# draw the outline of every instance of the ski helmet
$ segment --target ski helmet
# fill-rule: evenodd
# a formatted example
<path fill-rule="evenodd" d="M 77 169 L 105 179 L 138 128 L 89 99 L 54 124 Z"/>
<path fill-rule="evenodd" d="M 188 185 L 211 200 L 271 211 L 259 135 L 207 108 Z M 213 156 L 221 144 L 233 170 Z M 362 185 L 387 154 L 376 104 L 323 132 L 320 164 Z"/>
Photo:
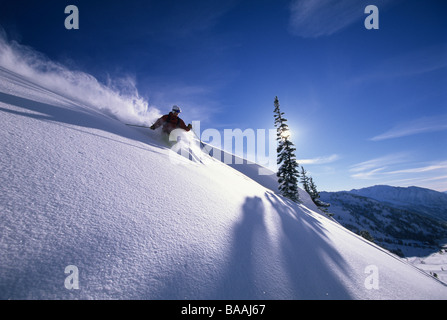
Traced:
<path fill-rule="evenodd" d="M 181 109 L 176 105 L 174 105 L 172 109 L 173 112 L 180 113 L 181 111 Z"/>

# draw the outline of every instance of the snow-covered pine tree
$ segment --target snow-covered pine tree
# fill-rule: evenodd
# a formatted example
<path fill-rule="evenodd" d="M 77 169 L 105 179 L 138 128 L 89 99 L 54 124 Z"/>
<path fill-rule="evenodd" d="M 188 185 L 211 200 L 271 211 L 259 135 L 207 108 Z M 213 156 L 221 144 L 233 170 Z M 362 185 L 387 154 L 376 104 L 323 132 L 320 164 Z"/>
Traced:
<path fill-rule="evenodd" d="M 309 185 L 310 193 L 309 193 L 311 197 L 314 202 L 321 197 L 318 191 L 317 190 L 316 184 L 314 182 L 312 177 L 309 177 Z"/>
<path fill-rule="evenodd" d="M 278 97 L 275 97 L 274 104 L 274 110 L 275 126 L 277 130 L 277 139 L 278 143 L 277 152 L 277 163 L 279 166 L 277 173 L 280 193 L 284 196 L 296 202 L 299 202 L 298 183 L 299 174 L 297 168 L 299 166 L 297 160 L 296 160 L 294 144 L 290 140 L 290 132 L 286 123 L 288 121 L 283 117 L 284 113 L 281 112 Z"/>
<path fill-rule="evenodd" d="M 307 171 L 305 170 L 303 166 L 301 166 L 300 179 L 301 184 L 302 182 L 303 187 L 305 190 L 309 195 L 315 204 L 317 204 L 318 200 L 320 197 L 320 195 L 314 182 L 312 177 L 307 175 Z"/>
<path fill-rule="evenodd" d="M 329 206 L 331 205 L 320 200 L 320 193 L 318 192 L 316 184 L 314 182 L 312 177 L 308 177 L 307 183 L 308 187 L 309 190 L 306 189 L 311 198 L 314 203 L 321 211 L 325 212 L 327 216 L 331 217 L 333 215 L 328 212 L 328 210 Z"/>
<path fill-rule="evenodd" d="M 309 177 L 307 175 L 307 171 L 303 168 L 305 167 L 301 166 L 300 178 L 300 182 L 301 182 L 305 191 L 310 195 L 311 192 L 309 186 Z"/>

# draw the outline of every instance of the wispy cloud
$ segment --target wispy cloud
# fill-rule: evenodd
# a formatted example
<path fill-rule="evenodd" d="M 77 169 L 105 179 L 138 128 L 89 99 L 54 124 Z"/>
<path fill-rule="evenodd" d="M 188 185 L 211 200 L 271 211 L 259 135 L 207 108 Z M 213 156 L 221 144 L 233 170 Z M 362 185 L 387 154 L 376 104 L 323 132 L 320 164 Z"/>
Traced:
<path fill-rule="evenodd" d="M 352 174 L 351 173 L 351 177 L 355 179 L 368 180 L 373 180 L 382 179 L 389 176 L 393 174 L 397 174 L 405 169 L 398 169 L 405 165 L 411 157 L 408 153 L 395 153 L 375 158 L 356 164 L 352 165 L 349 170 Z"/>
<path fill-rule="evenodd" d="M 421 173 L 438 170 L 447 170 L 447 161 L 443 161 L 420 167 L 406 169 L 391 171 L 386 174 L 392 174 L 411 173 Z"/>
<path fill-rule="evenodd" d="M 395 153 L 397 154 L 392 154 L 381 157 L 376 158 L 359 163 L 351 166 L 349 171 L 355 173 L 352 177 L 356 178 L 365 177 L 371 177 L 375 173 L 379 172 L 387 168 L 387 167 L 401 163 L 408 159 L 408 155 L 404 153 Z"/>
<path fill-rule="evenodd" d="M 293 34 L 306 38 L 316 38 L 322 36 L 326 36 L 335 33 L 351 24 L 361 17 L 361 13 L 355 5 L 355 2 L 347 0 L 336 1 L 328 0 L 297 0 L 292 3 L 290 9 L 291 13 L 290 20 L 290 29 Z"/>
<path fill-rule="evenodd" d="M 318 157 L 310 159 L 302 159 L 298 160 L 299 165 L 300 164 L 313 165 L 325 164 L 334 162 L 341 158 L 340 157 L 340 156 L 336 154 L 331 154 L 333 155 Z"/>
<path fill-rule="evenodd" d="M 416 185 L 442 191 L 447 190 L 447 161 L 445 160 L 430 162 L 411 163 L 409 159 L 413 159 L 409 154 L 399 153 L 376 158 L 356 164 L 350 167 L 351 178 L 358 180 L 370 180 L 381 184 L 385 184 L 405 186 Z"/>
<path fill-rule="evenodd" d="M 366 180 L 374 179 L 378 177 L 380 173 L 384 173 L 382 172 L 387 168 L 385 167 L 381 167 L 379 168 L 373 169 L 365 171 L 361 171 L 350 176 L 353 177 L 351 178 Z"/>
<path fill-rule="evenodd" d="M 427 117 L 423 117 L 415 120 L 399 124 L 389 130 L 370 139 L 373 141 L 377 141 L 395 138 L 407 136 L 421 133 L 441 131 L 447 130 L 447 115 L 441 115 L 439 116 Z"/>
<path fill-rule="evenodd" d="M 365 18 L 364 9 L 372 1 L 358 0 L 294 0 L 290 6 L 290 14 L 289 29 L 292 34 L 305 38 L 315 38 L 323 36 L 328 36 L 334 34 L 355 23 Z M 391 2 L 388 0 L 380 0 L 380 8 L 382 9 Z"/>

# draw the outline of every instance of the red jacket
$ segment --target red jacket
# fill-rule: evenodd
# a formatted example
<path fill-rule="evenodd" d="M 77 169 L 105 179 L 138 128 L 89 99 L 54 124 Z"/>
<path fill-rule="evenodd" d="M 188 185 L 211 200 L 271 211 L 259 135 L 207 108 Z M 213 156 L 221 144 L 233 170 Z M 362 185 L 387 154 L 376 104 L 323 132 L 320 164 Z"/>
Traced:
<path fill-rule="evenodd" d="M 158 119 L 153 125 L 154 129 L 160 127 L 162 124 L 163 126 L 162 130 L 168 134 L 173 130 L 177 128 L 181 128 L 187 131 L 191 130 L 185 124 L 183 120 L 177 116 L 177 117 L 174 116 L 172 112 L 171 112 L 167 115 L 165 115 Z"/>

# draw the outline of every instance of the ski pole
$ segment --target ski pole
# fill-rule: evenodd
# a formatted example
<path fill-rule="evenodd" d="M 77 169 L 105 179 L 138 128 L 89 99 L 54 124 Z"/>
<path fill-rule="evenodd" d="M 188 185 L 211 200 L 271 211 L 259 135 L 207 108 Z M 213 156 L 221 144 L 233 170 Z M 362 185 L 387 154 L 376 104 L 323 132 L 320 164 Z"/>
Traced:
<path fill-rule="evenodd" d="M 137 125 L 129 124 L 124 124 L 126 125 L 136 127 L 146 128 L 150 128 L 150 126 Z"/>
<path fill-rule="evenodd" d="M 201 146 L 202 144 L 201 138 L 197 135 L 197 134 L 194 129 L 193 127 L 192 130 L 194 134 L 200 142 Z"/>

